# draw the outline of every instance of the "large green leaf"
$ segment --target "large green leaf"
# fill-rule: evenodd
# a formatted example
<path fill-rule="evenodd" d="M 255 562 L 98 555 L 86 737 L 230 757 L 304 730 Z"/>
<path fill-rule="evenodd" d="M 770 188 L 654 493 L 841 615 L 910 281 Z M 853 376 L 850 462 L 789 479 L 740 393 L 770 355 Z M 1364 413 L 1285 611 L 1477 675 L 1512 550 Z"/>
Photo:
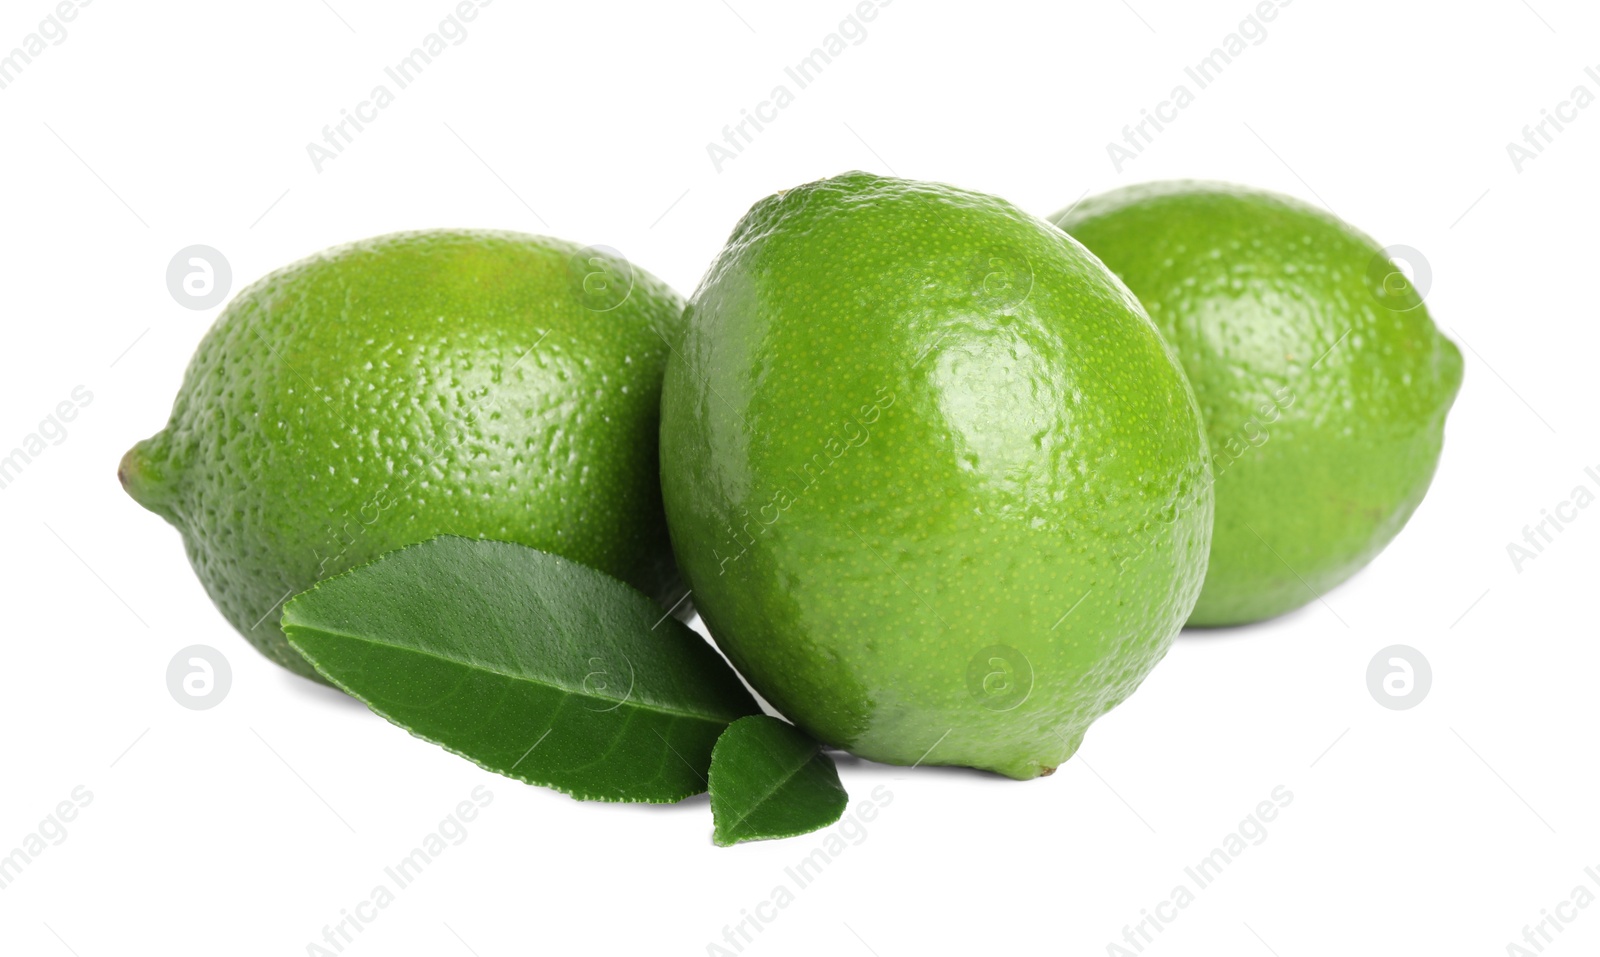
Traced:
<path fill-rule="evenodd" d="M 785 721 L 760 715 L 742 718 L 730 725 L 714 746 L 709 780 L 715 843 L 723 847 L 749 840 L 787 837 L 807 833 L 839 820 L 848 802 L 834 763 L 814 740 Z"/>
<path fill-rule="evenodd" d="M 629 586 L 578 563 L 519 545 L 447 537 L 404 548 L 320 584 L 286 604 L 282 624 L 290 642 L 328 679 L 395 724 L 499 773 L 591 800 L 671 802 L 705 791 L 713 744 L 730 721 L 760 711 L 733 671 L 700 637 Z"/>

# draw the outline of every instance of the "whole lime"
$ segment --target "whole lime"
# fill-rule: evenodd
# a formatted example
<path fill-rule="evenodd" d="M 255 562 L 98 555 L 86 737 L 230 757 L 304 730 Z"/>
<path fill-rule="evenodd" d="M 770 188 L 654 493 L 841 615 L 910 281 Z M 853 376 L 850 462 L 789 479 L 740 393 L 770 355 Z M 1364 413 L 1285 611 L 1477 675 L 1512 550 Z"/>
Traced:
<path fill-rule="evenodd" d="M 1189 622 L 1195 625 L 1239 624 L 1275 616 L 1314 600 L 1370 562 L 1404 526 L 1429 487 L 1440 454 L 1445 419 L 1462 380 L 1459 350 L 1436 330 L 1417 288 L 1374 241 L 1328 213 L 1277 194 L 1219 183 L 1167 182 L 1126 188 L 1089 199 L 1054 219 L 1128 283 L 1167 337 L 1195 387 L 1210 437 L 1216 488 L 1216 523 L 1207 581 Z"/>
<path fill-rule="evenodd" d="M 1049 772 L 1073 754 L 1090 723 L 1130 694 L 1165 652 L 1199 593 L 1213 509 L 1204 434 L 1191 388 L 1147 316 L 1117 279 L 1065 234 L 999 199 L 946 186 L 852 173 L 768 196 L 743 218 L 691 301 L 682 348 L 669 359 L 662 409 L 662 490 L 678 559 L 715 641 L 766 699 L 819 740 L 883 762 L 969 765 L 1024 779 Z"/>
<path fill-rule="evenodd" d="M 552 239 L 498 232 L 432 231 L 391 235 L 332 249 L 273 273 L 245 290 L 228 306 L 197 349 L 165 429 L 127 452 L 118 474 L 130 496 L 180 529 L 193 567 L 219 609 L 260 651 L 298 674 L 316 676 L 280 632 L 278 609 L 287 597 L 394 548 L 446 534 L 523 543 L 591 565 L 670 603 L 676 584 L 656 474 L 660 384 L 671 339 L 680 334 L 682 302 L 673 292 L 617 255 Z"/>

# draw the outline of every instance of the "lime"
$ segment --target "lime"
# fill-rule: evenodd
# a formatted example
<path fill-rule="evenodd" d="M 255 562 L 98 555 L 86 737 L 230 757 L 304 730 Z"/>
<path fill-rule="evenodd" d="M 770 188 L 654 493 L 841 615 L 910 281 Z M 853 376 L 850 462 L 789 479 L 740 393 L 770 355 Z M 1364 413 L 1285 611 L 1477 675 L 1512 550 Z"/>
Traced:
<path fill-rule="evenodd" d="M 682 303 L 668 288 L 612 253 L 545 238 L 497 232 L 437 231 L 390 235 L 333 249 L 273 273 L 237 296 L 201 341 L 164 430 L 126 453 L 118 473 L 129 495 L 179 528 L 197 576 L 228 620 L 270 658 L 304 676 L 315 672 L 287 643 L 278 625 L 284 600 L 317 582 L 403 545 L 446 534 L 509 541 L 539 548 L 603 570 L 670 604 L 678 593 L 662 508 L 657 463 L 659 392 L 670 340 L 679 333 Z"/>
<path fill-rule="evenodd" d="M 1135 298 L 1083 248 L 1055 228 L 994 197 L 933 184 L 853 173 L 788 190 L 759 202 L 740 223 L 690 303 L 683 347 L 669 361 L 662 410 L 662 489 L 679 562 L 717 644 L 767 700 L 819 740 L 886 763 L 970 765 L 1022 779 L 1048 773 L 1074 753 L 1089 723 L 1129 695 L 1163 655 L 1198 595 L 1211 528 L 1211 493 L 1203 428 L 1189 383 Z"/>
<path fill-rule="evenodd" d="M 1231 625 L 1272 617 L 1312 601 L 1368 564 L 1404 526 L 1429 487 L 1440 454 L 1445 419 L 1462 380 L 1459 350 L 1436 330 L 1417 288 L 1376 242 L 1326 212 L 1273 193 L 1223 184 L 1170 182 L 1130 187 L 1090 199 L 1056 217 L 1056 222 L 1087 246 L 1138 295 L 1182 362 L 1199 399 L 1210 440 L 1216 487 L 1216 522 L 1207 580 L 1190 621 L 1194 625 Z"/>

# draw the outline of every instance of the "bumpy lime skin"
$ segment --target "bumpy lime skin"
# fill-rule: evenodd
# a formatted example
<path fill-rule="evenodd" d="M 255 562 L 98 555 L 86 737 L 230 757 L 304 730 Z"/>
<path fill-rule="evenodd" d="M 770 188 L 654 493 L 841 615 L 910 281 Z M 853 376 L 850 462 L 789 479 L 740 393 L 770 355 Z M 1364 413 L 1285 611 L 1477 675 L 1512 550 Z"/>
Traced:
<path fill-rule="evenodd" d="M 1353 575 L 1393 540 L 1425 496 L 1439 459 L 1445 419 L 1462 382 L 1462 359 L 1457 347 L 1439 333 L 1419 298 L 1373 240 L 1321 210 L 1281 195 L 1225 184 L 1177 181 L 1134 186 L 1089 199 L 1054 220 L 1087 246 L 1137 294 L 1178 355 L 1196 390 L 1209 432 L 1216 483 L 1216 524 L 1207 579 L 1189 624 L 1226 626 L 1270 618 L 1306 604 Z"/>
<path fill-rule="evenodd" d="M 118 474 L 132 497 L 179 528 L 197 575 L 228 620 L 268 657 L 298 674 L 316 678 L 311 665 L 288 645 L 278 623 L 283 599 L 394 548 L 446 534 L 523 543 L 601 569 L 668 603 L 682 593 L 672 564 L 657 476 L 659 393 L 666 358 L 682 324 L 682 300 L 662 283 L 619 259 L 558 240 L 500 232 L 432 231 L 390 235 L 326 251 L 263 278 L 232 301 L 196 350 L 166 428 L 127 453 Z"/>
<path fill-rule="evenodd" d="M 1066 234 L 994 197 L 937 185 L 852 173 L 769 196 L 745 215 L 691 301 L 683 345 L 669 360 L 662 415 L 662 488 L 678 560 L 717 644 L 767 700 L 819 740 L 888 764 L 963 764 L 1022 779 L 1048 773 L 1074 753 L 1091 722 L 1129 695 L 1164 654 L 1199 592 L 1213 519 L 1207 449 L 1193 391 L 1135 298 Z"/>

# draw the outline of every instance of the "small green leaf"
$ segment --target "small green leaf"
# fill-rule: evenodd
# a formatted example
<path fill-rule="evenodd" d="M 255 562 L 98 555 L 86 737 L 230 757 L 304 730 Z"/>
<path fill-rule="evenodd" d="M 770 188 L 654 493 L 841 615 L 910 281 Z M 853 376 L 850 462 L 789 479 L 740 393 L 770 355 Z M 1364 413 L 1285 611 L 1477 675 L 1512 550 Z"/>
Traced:
<path fill-rule="evenodd" d="M 715 744 L 710 771 L 710 799 L 714 820 L 714 842 L 720 846 L 729 846 L 743 841 L 788 837 L 810 832 L 838 821 L 849 801 L 833 761 L 813 739 L 786 722 L 763 715 L 740 718 L 729 726 Z"/>
<path fill-rule="evenodd" d="M 760 710 L 732 670 L 699 636 L 623 583 L 575 562 L 519 545 L 445 537 L 389 553 L 376 561 L 320 583 L 286 604 L 282 623 L 289 640 L 324 676 L 387 720 L 493 771 L 590 800 L 671 803 L 705 790 L 713 745 L 729 722 Z"/>

